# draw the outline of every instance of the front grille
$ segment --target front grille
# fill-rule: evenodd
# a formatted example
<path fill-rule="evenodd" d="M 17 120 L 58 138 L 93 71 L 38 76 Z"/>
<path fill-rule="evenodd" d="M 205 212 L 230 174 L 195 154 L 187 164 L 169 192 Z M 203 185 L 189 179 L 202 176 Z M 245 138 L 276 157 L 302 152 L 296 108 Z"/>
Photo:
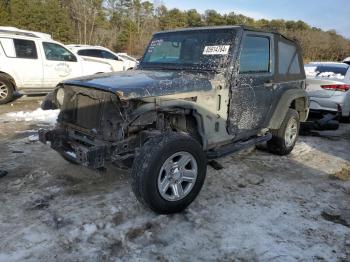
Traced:
<path fill-rule="evenodd" d="M 97 99 L 93 99 L 86 95 L 79 94 L 76 98 L 77 99 L 76 116 L 76 123 L 77 125 L 87 129 L 98 129 L 100 125 L 101 109 L 101 101 Z"/>
<path fill-rule="evenodd" d="M 95 129 L 97 130 L 101 127 L 102 110 L 103 112 L 104 101 L 106 101 L 106 93 L 101 91 L 93 90 L 86 88 L 79 87 L 73 86 L 65 86 L 65 94 L 64 101 L 59 119 L 63 122 L 68 124 L 75 125 L 78 127 L 89 130 Z"/>
<path fill-rule="evenodd" d="M 108 141 L 115 141 L 122 137 L 125 132 L 122 130 L 124 121 L 123 114 L 123 110 L 121 110 L 118 98 L 115 94 L 95 89 L 77 86 L 65 85 L 65 93 L 64 102 L 58 120 L 59 122 L 87 135 Z"/>

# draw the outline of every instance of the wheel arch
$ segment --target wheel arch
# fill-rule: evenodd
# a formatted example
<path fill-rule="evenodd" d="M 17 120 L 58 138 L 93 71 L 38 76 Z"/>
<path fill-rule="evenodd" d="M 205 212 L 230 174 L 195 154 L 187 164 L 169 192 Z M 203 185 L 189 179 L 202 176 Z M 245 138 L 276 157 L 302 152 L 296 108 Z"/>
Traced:
<path fill-rule="evenodd" d="M 279 129 L 289 108 L 295 109 L 299 113 L 300 121 L 303 122 L 307 120 L 309 109 L 309 99 L 307 94 L 305 90 L 299 89 L 292 89 L 286 91 L 281 97 L 269 122 L 268 128 L 273 129 Z"/>
<path fill-rule="evenodd" d="M 196 130 L 200 138 L 200 141 L 196 140 L 202 145 L 204 151 L 207 148 L 208 140 L 205 134 L 204 129 L 204 124 L 202 115 L 197 112 L 196 107 L 193 103 L 186 101 L 165 101 L 157 105 L 153 103 L 149 103 L 144 105 L 137 109 L 134 113 L 135 114 L 134 119 L 141 116 L 153 111 L 158 115 L 162 113 L 166 115 L 177 115 L 173 111 L 177 109 L 184 110 L 184 117 L 186 121 L 186 126 L 190 125 L 190 126 Z"/>

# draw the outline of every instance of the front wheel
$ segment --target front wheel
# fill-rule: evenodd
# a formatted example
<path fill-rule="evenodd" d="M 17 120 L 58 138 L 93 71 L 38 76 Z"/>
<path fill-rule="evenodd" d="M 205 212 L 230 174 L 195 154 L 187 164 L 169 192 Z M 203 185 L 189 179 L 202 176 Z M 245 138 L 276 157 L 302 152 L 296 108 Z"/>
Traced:
<path fill-rule="evenodd" d="M 288 155 L 293 149 L 297 140 L 299 133 L 300 126 L 300 122 L 299 115 L 297 111 L 293 109 L 289 109 L 284 119 L 280 128 L 276 130 L 271 130 L 272 135 L 272 139 L 269 141 L 267 143 L 268 150 L 272 153 L 280 155 Z"/>
<path fill-rule="evenodd" d="M 169 133 L 149 139 L 141 148 L 134 160 L 132 171 L 132 188 L 135 195 L 141 202 L 157 213 L 166 214 L 179 212 L 186 208 L 196 197 L 200 191 L 204 182 L 206 174 L 206 157 L 199 143 L 189 135 L 177 133 Z"/>

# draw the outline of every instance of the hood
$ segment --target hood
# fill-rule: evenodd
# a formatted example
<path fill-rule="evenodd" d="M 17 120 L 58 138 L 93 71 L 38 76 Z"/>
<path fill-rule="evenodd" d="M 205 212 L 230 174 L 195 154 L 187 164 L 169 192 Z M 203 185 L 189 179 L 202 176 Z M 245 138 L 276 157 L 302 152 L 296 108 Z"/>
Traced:
<path fill-rule="evenodd" d="M 63 84 L 80 86 L 93 88 L 111 92 L 118 94 L 123 99 L 128 99 L 168 95 L 180 93 L 199 91 L 208 91 L 212 89 L 211 78 L 208 73 L 204 74 L 199 72 L 171 71 L 159 71 L 137 70 L 131 70 L 133 71 L 115 72 L 111 73 L 94 75 L 90 76 L 77 78 L 64 81 Z"/>

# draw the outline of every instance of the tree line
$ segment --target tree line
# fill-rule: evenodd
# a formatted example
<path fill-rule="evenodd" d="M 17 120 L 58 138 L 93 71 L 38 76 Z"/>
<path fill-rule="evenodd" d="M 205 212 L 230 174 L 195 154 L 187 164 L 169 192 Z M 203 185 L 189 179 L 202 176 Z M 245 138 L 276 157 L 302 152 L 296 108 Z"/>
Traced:
<path fill-rule="evenodd" d="M 208 10 L 201 14 L 194 9 L 183 11 L 176 9 L 169 9 L 159 1 L 155 0 L 154 2 L 137 0 L 0 0 L 0 26 L 13 26 L 25 29 L 43 32 L 51 34 L 53 38 L 64 43 L 100 45 L 137 56 L 142 55 L 143 51 L 151 37 L 153 32 L 176 28 L 241 24 L 258 28 L 278 31 L 290 38 L 297 40 L 303 49 L 303 56 L 306 61 L 321 60 L 339 61 L 350 55 L 350 40 L 338 34 L 334 30 L 326 31 L 313 27 L 302 21 L 268 20 L 264 19 L 256 20 L 250 17 L 235 13 L 221 14 L 214 10 Z"/>

